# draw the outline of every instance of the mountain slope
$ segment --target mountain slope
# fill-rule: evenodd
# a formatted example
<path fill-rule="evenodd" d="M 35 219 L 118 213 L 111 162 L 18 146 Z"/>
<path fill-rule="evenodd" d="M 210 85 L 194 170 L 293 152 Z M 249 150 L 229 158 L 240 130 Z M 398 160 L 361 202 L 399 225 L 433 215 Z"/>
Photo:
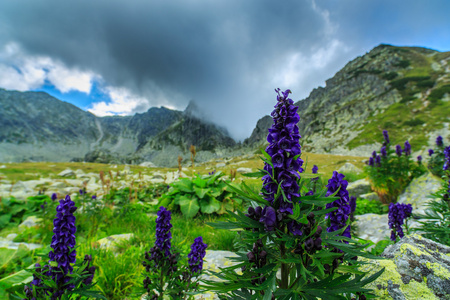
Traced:
<path fill-rule="evenodd" d="M 442 52 L 416 47 L 396 47 L 388 45 L 380 45 L 366 54 L 351 61 L 332 78 L 326 81 L 326 87 L 314 89 L 307 98 L 295 103 L 299 108 L 300 121 L 298 125 L 302 138 L 301 143 L 306 150 L 342 154 L 368 155 L 382 138 L 381 131 L 385 129 L 389 131 L 392 144 L 403 144 L 407 138 L 415 149 L 431 144 L 438 134 L 449 135 L 448 126 L 450 122 L 450 104 L 448 95 L 450 94 L 450 52 Z M 267 116 L 259 120 L 250 138 L 243 142 L 245 146 L 260 147 L 265 143 L 266 131 L 272 125 Z"/>

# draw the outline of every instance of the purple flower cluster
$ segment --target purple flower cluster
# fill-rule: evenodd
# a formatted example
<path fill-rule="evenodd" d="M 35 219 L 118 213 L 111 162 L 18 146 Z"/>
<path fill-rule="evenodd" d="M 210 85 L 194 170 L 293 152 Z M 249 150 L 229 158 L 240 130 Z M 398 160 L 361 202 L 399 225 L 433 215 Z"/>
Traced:
<path fill-rule="evenodd" d="M 442 136 L 438 136 L 436 139 L 436 144 L 438 147 L 442 147 L 443 145 L 443 140 Z"/>
<path fill-rule="evenodd" d="M 396 153 L 398 157 L 399 155 L 399 158 L 402 154 L 402 149 L 400 145 L 396 145 Z"/>
<path fill-rule="evenodd" d="M 263 182 L 263 190 L 264 198 L 270 202 L 276 208 L 280 208 L 280 212 L 288 212 L 292 214 L 293 203 L 285 202 L 282 197 L 275 199 L 279 183 L 286 197 L 290 202 L 295 197 L 299 197 L 299 187 L 297 181 L 300 177 L 299 172 L 303 172 L 302 166 L 303 162 L 300 158 L 301 150 L 299 143 L 300 136 L 297 124 L 299 120 L 299 116 L 297 112 L 298 107 L 293 105 L 293 100 L 288 98 L 290 90 L 280 93 L 280 89 L 276 89 L 278 102 L 272 114 L 274 123 L 269 129 L 269 133 L 267 139 L 270 145 L 266 148 L 266 152 L 271 156 L 273 167 L 266 163 L 263 169 L 268 173 L 262 178 Z"/>
<path fill-rule="evenodd" d="M 404 234 L 402 227 L 404 220 L 412 215 L 412 204 L 391 203 L 389 206 L 389 213 L 388 215 L 389 219 L 388 223 L 391 230 L 392 228 L 390 240 L 396 241 L 397 235 L 401 238 L 405 235 Z"/>
<path fill-rule="evenodd" d="M 205 257 L 206 253 L 206 249 L 208 245 L 203 243 L 203 240 L 201 236 L 200 236 L 195 239 L 193 244 L 191 246 L 191 251 L 188 255 L 189 261 L 188 261 L 190 269 L 192 273 L 197 273 L 201 271 L 203 266 L 203 258 Z"/>
<path fill-rule="evenodd" d="M 383 136 L 386 144 L 389 144 L 390 142 L 388 132 L 387 130 L 383 130 Z"/>
<path fill-rule="evenodd" d="M 165 256 L 167 259 L 171 253 L 171 240 L 172 236 L 171 232 L 172 224 L 170 223 L 171 219 L 171 212 L 167 210 L 162 205 L 157 213 L 156 226 L 156 238 L 155 245 Z"/>
<path fill-rule="evenodd" d="M 52 202 L 53 201 L 56 201 L 57 199 L 57 194 L 55 193 L 53 193 L 51 197 Z"/>
<path fill-rule="evenodd" d="M 57 213 L 53 223 L 54 225 L 53 234 L 51 245 L 52 250 L 49 254 L 50 261 L 54 261 L 58 263 L 58 267 L 51 267 L 52 277 L 58 285 L 62 285 L 68 282 L 71 278 L 66 276 L 68 273 L 72 274 L 73 268 L 72 264 L 76 262 L 75 237 L 76 228 L 75 223 L 76 218 L 73 214 L 76 210 L 75 204 L 68 194 L 65 199 L 61 199 L 56 209 Z M 68 286 L 69 290 L 74 286 Z"/>
<path fill-rule="evenodd" d="M 409 142 L 410 141 L 406 141 L 404 144 L 404 148 L 403 151 L 407 156 L 411 155 L 411 146 Z"/>
<path fill-rule="evenodd" d="M 445 161 L 443 166 L 443 170 L 445 171 L 449 170 L 450 166 L 450 146 L 447 146 L 444 150 L 445 157 Z"/>
<path fill-rule="evenodd" d="M 314 165 L 312 169 L 312 173 L 315 174 L 319 173 L 318 172 L 318 168 L 317 165 Z"/>
<path fill-rule="evenodd" d="M 382 146 L 380 152 L 383 157 L 386 157 L 387 155 L 387 153 L 386 146 Z"/>
<path fill-rule="evenodd" d="M 273 207 L 269 206 L 265 206 L 264 209 L 262 207 L 258 206 L 254 208 L 250 206 L 248 209 L 248 214 L 246 214 L 246 216 L 259 222 L 263 223 L 266 231 L 272 231 L 276 228 L 277 224 L 277 218 L 280 222 L 284 216 L 284 214 L 279 211 L 277 212 Z"/>
<path fill-rule="evenodd" d="M 434 150 L 432 149 L 430 149 L 428 150 L 429 156 L 432 156 L 434 154 Z"/>
<path fill-rule="evenodd" d="M 85 255 L 84 262 L 84 264 L 87 264 L 86 269 L 89 274 L 90 275 L 83 280 L 83 284 L 88 285 L 92 283 L 96 268 L 95 266 L 91 265 L 92 261 L 92 256 L 90 255 Z"/>
<path fill-rule="evenodd" d="M 422 157 L 420 154 L 417 158 L 418 163 L 420 164 L 422 161 Z"/>
<path fill-rule="evenodd" d="M 327 229 L 328 232 L 332 232 L 340 229 L 346 226 L 346 223 L 352 211 L 351 202 L 350 204 L 349 194 L 347 190 L 348 182 L 344 179 L 345 175 L 341 174 L 334 170 L 332 177 L 328 181 L 326 197 L 333 194 L 337 191 L 339 192 L 334 196 L 340 198 L 333 202 L 326 205 L 327 210 L 328 209 L 333 207 L 337 207 L 338 209 L 334 211 L 327 214 L 326 218 L 330 218 L 330 225 Z M 351 238 L 350 229 L 350 224 L 345 230 L 342 235 Z"/>

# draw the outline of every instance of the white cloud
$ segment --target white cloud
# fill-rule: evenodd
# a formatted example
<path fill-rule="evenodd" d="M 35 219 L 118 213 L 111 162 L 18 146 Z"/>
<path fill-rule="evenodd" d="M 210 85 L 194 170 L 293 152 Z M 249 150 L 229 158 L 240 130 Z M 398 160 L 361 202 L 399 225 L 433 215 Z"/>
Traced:
<path fill-rule="evenodd" d="M 129 115 L 134 113 L 138 110 L 143 111 L 147 110 L 150 106 L 147 99 L 143 97 L 136 95 L 131 92 L 126 88 L 122 87 L 113 87 L 109 86 L 102 89 L 102 92 L 109 96 L 112 102 L 106 103 L 105 101 L 93 103 L 91 108 L 87 110 L 98 116 L 119 115 Z"/>
<path fill-rule="evenodd" d="M 21 50 L 20 46 L 15 43 L 8 43 L 0 53 L 0 87 L 13 90 L 26 91 L 40 87 L 48 81 L 57 89 L 63 93 L 74 91 L 80 91 L 89 94 L 91 90 L 93 81 L 102 78 L 90 71 L 83 71 L 76 68 L 67 68 L 64 64 L 49 57 L 43 56 L 32 56 L 28 55 Z"/>

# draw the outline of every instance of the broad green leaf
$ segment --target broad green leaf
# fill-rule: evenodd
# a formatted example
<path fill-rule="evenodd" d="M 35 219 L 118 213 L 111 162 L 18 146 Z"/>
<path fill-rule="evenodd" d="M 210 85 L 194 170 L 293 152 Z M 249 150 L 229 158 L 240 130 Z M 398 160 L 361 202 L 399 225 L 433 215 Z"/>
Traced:
<path fill-rule="evenodd" d="M 193 187 L 195 192 L 199 199 L 203 199 L 207 193 L 211 191 L 211 189 L 207 188 L 202 188 L 195 186 Z"/>
<path fill-rule="evenodd" d="M 202 213 L 211 214 L 220 210 L 221 206 L 221 203 L 217 200 L 213 198 L 208 198 L 200 200 L 200 204 L 201 210 Z"/>
<path fill-rule="evenodd" d="M 11 214 L 4 214 L 0 216 L 0 228 L 2 228 L 9 224 L 10 220 L 12 216 Z"/>
<path fill-rule="evenodd" d="M 14 249 L 0 248 L 0 267 L 3 268 L 11 261 L 15 254 L 17 250 Z"/>
<path fill-rule="evenodd" d="M 198 201 L 199 200 L 195 197 L 191 198 L 193 199 L 188 199 L 186 198 L 180 199 L 180 209 L 183 214 L 186 218 L 193 218 L 198 212 L 200 208 Z"/>
<path fill-rule="evenodd" d="M 26 284 L 32 281 L 33 277 L 32 273 L 25 270 L 22 270 L 18 272 L 4 278 L 0 279 L 0 288 L 2 289 L 6 289 L 10 288 L 15 285 Z"/>
<path fill-rule="evenodd" d="M 191 180 L 186 178 L 183 178 L 173 184 L 175 188 L 176 188 L 183 192 L 192 193 L 194 192 L 193 187 L 192 181 Z"/>
<path fill-rule="evenodd" d="M 195 190 L 195 186 L 202 188 L 205 188 L 207 183 L 207 181 L 199 177 L 195 178 L 192 182 L 195 184 L 194 188 Z"/>

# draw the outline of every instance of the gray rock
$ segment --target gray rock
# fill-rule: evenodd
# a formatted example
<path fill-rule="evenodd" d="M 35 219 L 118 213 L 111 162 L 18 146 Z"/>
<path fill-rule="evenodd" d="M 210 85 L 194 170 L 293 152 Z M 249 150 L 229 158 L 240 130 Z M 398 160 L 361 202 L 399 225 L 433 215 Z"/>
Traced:
<path fill-rule="evenodd" d="M 142 162 L 142 163 L 138 165 L 140 166 L 147 167 L 156 168 L 156 165 L 153 163 L 149 161 L 145 161 L 147 162 Z"/>
<path fill-rule="evenodd" d="M 42 221 L 42 219 L 35 216 L 30 216 L 25 220 L 18 226 L 20 230 L 21 229 L 33 227 L 38 225 L 38 223 Z"/>
<path fill-rule="evenodd" d="M 114 235 L 98 240 L 97 242 L 100 248 L 109 250 L 114 251 L 117 249 L 116 244 L 124 241 L 129 240 L 134 237 L 134 233 L 129 233 L 127 234 L 122 234 Z"/>
<path fill-rule="evenodd" d="M 17 243 L 7 240 L 0 238 L 0 248 L 14 249 L 15 250 L 19 249 L 21 247 L 26 247 L 30 250 L 39 249 L 37 248 L 42 248 L 42 245 L 33 243 L 22 243 L 24 242 Z"/>
<path fill-rule="evenodd" d="M 224 163 L 217 163 L 216 166 L 216 168 L 224 167 L 227 165 Z"/>
<path fill-rule="evenodd" d="M 57 181 L 53 182 L 50 186 L 51 189 L 58 189 L 62 188 L 67 187 L 67 184 L 63 182 L 59 181 Z"/>
<path fill-rule="evenodd" d="M 357 228 L 356 235 L 357 236 L 363 239 L 369 240 L 375 243 L 379 242 L 381 240 L 389 238 L 391 230 L 389 229 L 388 222 L 388 215 L 384 214 L 380 215 L 371 213 L 369 214 L 359 215 L 355 216 Z"/>
<path fill-rule="evenodd" d="M 252 171 L 252 169 L 251 168 L 247 168 L 241 167 L 242 168 L 237 168 L 236 172 L 237 171 L 239 173 L 251 173 Z"/>
<path fill-rule="evenodd" d="M 354 182 L 348 184 L 347 188 L 347 192 L 348 190 L 350 196 L 354 196 L 359 197 L 364 194 L 370 193 L 371 191 L 371 187 L 369 181 L 365 179 L 361 179 Z"/>
<path fill-rule="evenodd" d="M 63 171 L 58 174 L 58 176 L 64 177 L 68 177 L 76 175 L 75 174 L 75 172 L 70 169 L 67 169 Z"/>
<path fill-rule="evenodd" d="M 372 260 L 362 259 L 371 263 L 360 267 L 365 271 L 369 271 L 373 273 L 385 267 L 385 271 L 378 279 L 366 286 L 366 288 L 372 288 L 376 294 L 376 299 L 393 299 L 397 300 L 408 299 L 450 299 L 450 247 L 435 242 L 417 235 L 410 235 L 403 238 L 395 244 L 386 248 L 382 255 L 386 260 Z"/>
<path fill-rule="evenodd" d="M 378 200 L 379 202 L 379 196 L 374 192 L 370 193 L 360 195 L 360 198 L 368 200 Z"/>
<path fill-rule="evenodd" d="M 431 201 L 430 194 L 437 192 L 441 188 L 442 180 L 427 172 L 427 173 L 417 178 L 413 179 L 406 189 L 405 189 L 404 193 L 399 196 L 398 203 L 412 204 L 413 208 L 413 213 L 418 214 L 423 214 L 426 208 L 426 204 Z"/>
<path fill-rule="evenodd" d="M 345 173 L 343 174 L 350 173 L 355 173 L 357 174 L 362 173 L 362 170 L 357 167 L 354 165 L 348 162 L 347 162 L 340 168 L 339 168 L 338 172 L 341 173 Z"/>

